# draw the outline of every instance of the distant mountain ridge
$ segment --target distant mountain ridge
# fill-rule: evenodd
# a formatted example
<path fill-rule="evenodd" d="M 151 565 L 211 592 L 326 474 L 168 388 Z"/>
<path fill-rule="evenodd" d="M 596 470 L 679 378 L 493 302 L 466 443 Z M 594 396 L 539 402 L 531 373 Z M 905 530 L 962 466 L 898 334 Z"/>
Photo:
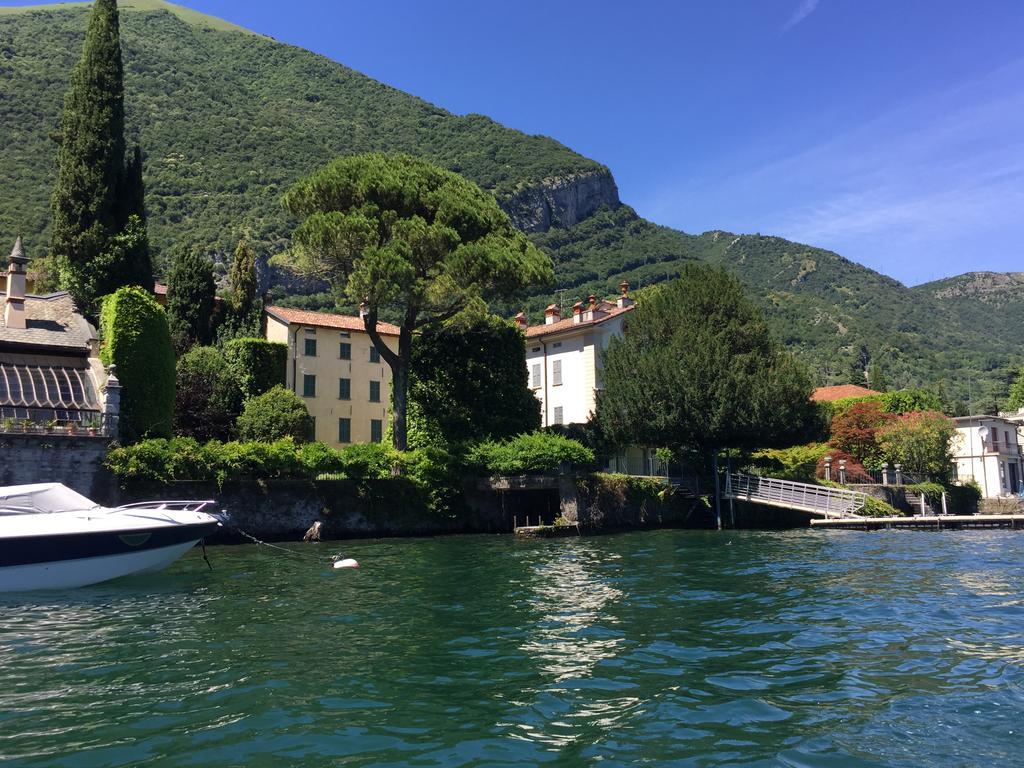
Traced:
<path fill-rule="evenodd" d="M 774 237 L 712 231 L 693 236 L 646 221 L 621 201 L 610 169 L 547 137 L 524 135 L 481 115 L 455 115 L 320 56 L 196 12 L 156 0 L 122 0 L 122 26 L 129 129 L 143 144 L 151 240 L 164 255 L 173 247 L 199 247 L 213 254 L 228 255 L 241 235 L 249 236 L 265 256 L 285 248 L 293 225 L 278 202 L 287 185 L 338 154 L 376 150 L 411 152 L 459 172 L 494 193 L 513 221 L 553 257 L 558 283 L 529 299 L 534 312 L 553 300 L 569 303 L 590 293 L 614 294 L 621 279 L 641 287 L 675 277 L 684 262 L 695 259 L 721 264 L 737 274 L 761 303 L 779 336 L 808 363 L 822 385 L 855 379 L 854 364 L 875 361 L 895 386 L 940 382 L 953 395 L 966 390 L 968 379 L 986 382 L 995 403 L 1013 365 L 1024 358 L 1024 344 L 1014 298 L 1020 273 L 988 278 L 966 275 L 913 288 L 824 250 Z M 24 232 L 30 255 L 45 252 L 55 153 L 49 134 L 56 128 L 64 91 L 84 33 L 87 4 L 0 9 L 0 170 L 8 186 L 0 200 L 0 239 Z M 998 295 L 999 320 L 976 308 L 992 305 Z M 324 299 L 292 296 L 284 300 L 312 306 Z"/>

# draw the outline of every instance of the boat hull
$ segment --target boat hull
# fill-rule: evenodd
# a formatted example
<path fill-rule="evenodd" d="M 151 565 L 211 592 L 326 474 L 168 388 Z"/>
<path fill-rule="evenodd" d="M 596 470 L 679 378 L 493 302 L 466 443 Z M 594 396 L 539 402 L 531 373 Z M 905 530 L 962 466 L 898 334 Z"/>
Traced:
<path fill-rule="evenodd" d="M 75 588 L 137 574 L 155 572 L 167 567 L 220 525 L 217 521 L 140 529 L 80 532 L 0 539 L 0 592 L 15 592 Z"/>

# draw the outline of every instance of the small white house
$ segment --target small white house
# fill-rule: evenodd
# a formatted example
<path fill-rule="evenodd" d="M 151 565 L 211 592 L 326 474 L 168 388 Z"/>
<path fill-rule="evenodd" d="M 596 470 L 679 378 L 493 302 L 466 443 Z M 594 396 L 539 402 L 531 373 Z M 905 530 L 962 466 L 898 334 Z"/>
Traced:
<path fill-rule="evenodd" d="M 526 357 L 530 388 L 541 403 L 542 426 L 582 423 L 589 421 L 596 404 L 596 394 L 603 386 L 601 374 L 601 353 L 606 349 L 611 338 L 622 333 L 624 317 L 634 308 L 634 302 L 628 295 L 628 282 L 620 285 L 621 293 L 616 302 L 604 301 L 590 295 L 587 302 L 576 302 L 571 318 L 562 319 L 559 306 L 553 304 L 545 310 L 545 325 L 529 326 L 523 314 L 518 314 L 515 320 L 526 336 Z"/>
<path fill-rule="evenodd" d="M 954 469 L 957 481 L 964 482 L 974 480 L 981 489 L 984 499 L 1017 494 L 1021 489 L 1021 482 L 1024 477 L 1024 467 L 1017 425 L 1009 419 L 1001 416 L 978 416 L 958 417 L 954 419 L 958 434 L 953 439 Z"/>

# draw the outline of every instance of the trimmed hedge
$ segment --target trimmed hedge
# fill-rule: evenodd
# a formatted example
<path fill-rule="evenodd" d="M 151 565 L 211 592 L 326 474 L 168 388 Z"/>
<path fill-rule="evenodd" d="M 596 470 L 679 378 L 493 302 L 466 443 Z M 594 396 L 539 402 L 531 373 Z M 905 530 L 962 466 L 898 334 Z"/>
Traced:
<path fill-rule="evenodd" d="M 281 384 L 262 394 L 247 400 L 237 421 L 238 437 L 244 441 L 260 441 L 267 442 L 289 437 L 298 442 L 307 442 L 312 438 L 313 422 L 304 401 Z"/>
<path fill-rule="evenodd" d="M 246 399 L 260 395 L 279 385 L 284 386 L 286 382 L 286 371 L 288 348 L 286 344 L 269 341 L 257 338 L 237 338 L 223 344 L 223 353 L 225 360 L 235 376 L 243 398 Z"/>
<path fill-rule="evenodd" d="M 410 500 L 437 514 L 451 514 L 455 511 L 461 478 L 456 461 L 448 453 L 435 449 L 422 449 L 401 454 L 386 444 L 357 444 L 338 450 L 322 443 L 298 444 L 290 438 L 269 442 L 199 442 L 195 439 L 178 437 L 171 439 L 152 439 L 129 446 L 112 449 L 107 455 L 106 466 L 122 481 L 214 481 L 221 485 L 228 479 L 317 479 L 327 474 L 332 479 L 347 479 L 361 481 L 387 481 L 393 484 L 387 492 L 380 491 L 379 483 L 361 483 L 361 493 L 371 496 L 382 492 L 381 502 L 395 503 L 394 491 L 395 487 L 407 487 Z"/>
<path fill-rule="evenodd" d="M 591 466 L 595 460 L 594 452 L 576 441 L 558 435 L 545 432 L 535 432 L 518 436 L 501 442 L 485 441 L 472 446 L 467 454 L 467 463 L 471 466 L 490 474 L 505 475 L 540 474 L 556 471 L 563 462 L 580 466 Z"/>
<path fill-rule="evenodd" d="M 103 342 L 100 355 L 104 364 L 116 364 L 116 375 L 122 387 L 120 427 L 121 438 L 128 442 L 148 437 L 171 436 L 175 394 L 175 357 L 165 312 L 148 292 L 138 287 L 125 287 L 103 298 L 100 320 Z"/>

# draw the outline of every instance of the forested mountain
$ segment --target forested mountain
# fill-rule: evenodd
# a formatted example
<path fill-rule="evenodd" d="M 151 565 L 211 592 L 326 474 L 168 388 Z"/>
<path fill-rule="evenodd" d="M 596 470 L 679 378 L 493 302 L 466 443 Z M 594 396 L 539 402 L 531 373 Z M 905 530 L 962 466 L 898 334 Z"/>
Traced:
<path fill-rule="evenodd" d="M 240 235 L 249 235 L 264 258 L 286 248 L 292 226 L 280 204 L 280 193 L 292 181 L 341 153 L 401 149 L 461 172 L 496 195 L 503 206 L 555 261 L 558 285 L 538 293 L 528 303 L 534 312 L 553 300 L 568 306 L 590 292 L 613 294 L 623 278 L 637 288 L 675 277 L 682 262 L 694 258 L 724 265 L 739 276 L 765 308 L 777 333 L 810 364 L 821 384 L 863 379 L 864 365 L 879 367 L 890 385 L 928 384 L 960 398 L 971 386 L 976 406 L 994 407 L 1024 349 L 1020 321 L 1020 274 L 1013 289 L 986 292 L 986 300 L 975 300 L 980 277 L 969 275 L 912 289 L 828 251 L 771 237 L 714 231 L 692 236 L 645 220 L 621 203 L 609 169 L 546 137 L 525 135 L 479 115 L 457 116 L 325 58 L 158 0 L 121 0 L 128 131 L 144 148 L 150 235 L 158 256 L 175 247 L 198 247 L 214 255 L 231 253 Z M 56 148 L 50 136 L 57 126 L 62 98 L 85 31 L 86 4 L 0 10 L 0 176 L 6 184 L 0 200 L 0 242 L 23 232 L 30 255 L 45 254 Z M 308 305 L 323 304 L 326 297 L 291 298 Z"/>

